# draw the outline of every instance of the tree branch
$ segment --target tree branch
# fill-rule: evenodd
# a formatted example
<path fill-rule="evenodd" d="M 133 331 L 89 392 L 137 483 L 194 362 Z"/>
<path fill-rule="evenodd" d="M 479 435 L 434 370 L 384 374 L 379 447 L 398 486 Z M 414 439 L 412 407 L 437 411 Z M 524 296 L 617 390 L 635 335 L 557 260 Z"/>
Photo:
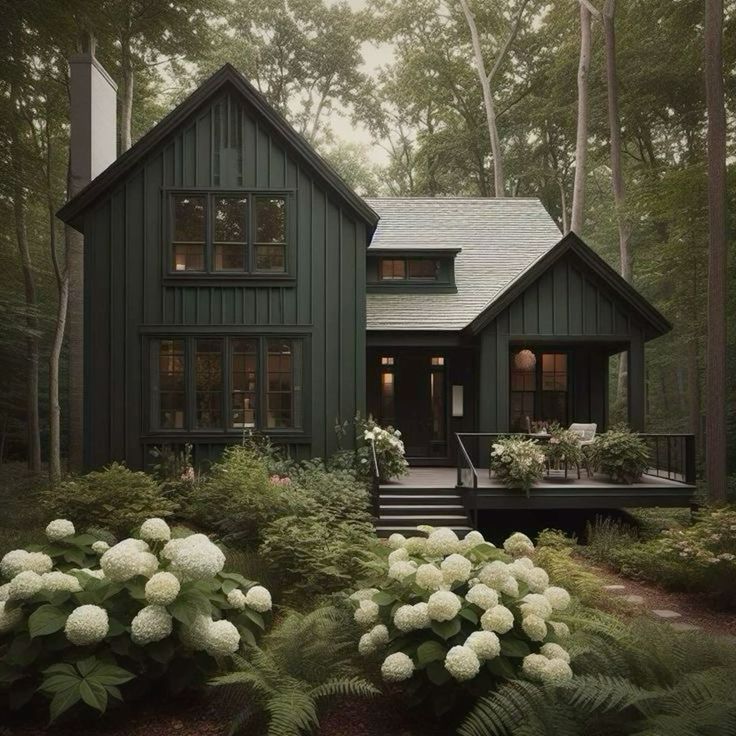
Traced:
<path fill-rule="evenodd" d="M 493 67 L 487 76 L 489 82 L 491 82 L 499 70 L 507 54 L 510 47 L 515 40 L 521 26 L 522 17 L 529 0 L 522 0 L 521 4 L 514 20 L 512 28 L 506 40 L 500 50 L 498 54 Z"/>
<path fill-rule="evenodd" d="M 587 8 L 593 17 L 597 19 L 601 18 L 601 12 L 594 6 L 590 0 L 579 0 L 579 2 Z"/>

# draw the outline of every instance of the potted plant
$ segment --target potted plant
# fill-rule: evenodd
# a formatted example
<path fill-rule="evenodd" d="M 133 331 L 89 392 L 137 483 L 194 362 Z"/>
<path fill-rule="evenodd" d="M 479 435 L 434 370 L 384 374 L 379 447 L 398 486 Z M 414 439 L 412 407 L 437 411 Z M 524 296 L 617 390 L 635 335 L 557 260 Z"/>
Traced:
<path fill-rule="evenodd" d="M 559 467 L 564 466 L 565 470 L 571 465 L 578 467 L 583 461 L 582 447 L 580 443 L 580 438 L 579 434 L 563 427 L 557 423 L 555 423 L 549 427 L 550 438 L 545 448 L 548 465 Z"/>
<path fill-rule="evenodd" d="M 357 440 L 367 443 L 359 451 L 360 463 L 366 467 L 370 468 L 372 461 L 372 445 L 375 451 L 380 483 L 384 483 L 392 478 L 396 478 L 406 474 L 408 468 L 403 441 L 401 439 L 401 432 L 390 426 L 383 428 L 378 425 L 370 416 L 367 420 L 356 419 Z"/>
<path fill-rule="evenodd" d="M 591 458 L 593 466 L 599 471 L 609 476 L 612 481 L 630 484 L 638 481 L 649 466 L 650 462 L 649 450 L 646 444 L 637 433 L 633 432 L 623 424 L 597 436 L 591 448 Z"/>
<path fill-rule="evenodd" d="M 541 479 L 544 473 L 546 457 L 538 443 L 530 439 L 522 439 L 518 437 L 509 437 L 500 439 L 491 446 L 490 459 L 490 468 L 507 487 L 524 490 L 528 497 L 531 487 Z"/>

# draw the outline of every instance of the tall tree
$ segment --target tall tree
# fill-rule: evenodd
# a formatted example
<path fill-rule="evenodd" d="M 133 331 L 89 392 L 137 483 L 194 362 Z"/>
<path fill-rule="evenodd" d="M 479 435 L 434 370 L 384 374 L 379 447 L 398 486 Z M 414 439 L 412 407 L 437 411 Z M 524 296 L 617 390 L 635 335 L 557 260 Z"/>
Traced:
<path fill-rule="evenodd" d="M 727 287 L 726 202 L 726 122 L 723 75 L 723 0 L 705 0 L 705 80 L 708 121 L 707 134 L 708 201 L 709 246 L 708 255 L 708 304 L 706 382 L 707 386 L 706 437 L 706 475 L 710 499 L 717 504 L 726 501 L 726 323 Z"/>

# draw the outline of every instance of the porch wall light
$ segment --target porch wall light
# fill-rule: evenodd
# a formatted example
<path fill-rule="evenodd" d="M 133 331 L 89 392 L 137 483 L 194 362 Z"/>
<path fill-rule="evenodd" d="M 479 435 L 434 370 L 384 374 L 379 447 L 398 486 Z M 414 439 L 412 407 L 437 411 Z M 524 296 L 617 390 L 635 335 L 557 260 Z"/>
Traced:
<path fill-rule="evenodd" d="M 519 370 L 528 371 L 532 370 L 536 364 L 536 356 L 530 349 L 523 349 L 515 354 L 514 359 L 514 364 Z"/>

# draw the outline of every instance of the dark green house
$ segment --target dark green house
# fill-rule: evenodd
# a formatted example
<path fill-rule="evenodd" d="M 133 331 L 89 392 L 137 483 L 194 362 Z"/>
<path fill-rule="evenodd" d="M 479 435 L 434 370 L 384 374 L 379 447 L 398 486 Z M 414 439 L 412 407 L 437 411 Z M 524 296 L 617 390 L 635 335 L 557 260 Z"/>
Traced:
<path fill-rule="evenodd" d="M 89 467 L 124 458 L 132 467 L 146 464 L 152 445 L 192 443 L 199 460 L 214 455 L 252 429 L 263 431 L 298 457 L 322 456 L 336 449 L 335 423 L 366 411 L 402 430 L 410 460 L 416 464 L 453 464 L 455 432 L 525 431 L 529 419 L 608 424 L 608 357 L 627 351 L 629 416 L 633 427 L 644 427 L 644 343 L 670 329 L 666 319 L 574 234 L 564 237 L 537 199 L 361 199 L 344 182 L 237 71 L 226 65 L 65 205 L 58 216 L 84 234 L 85 460 Z"/>

